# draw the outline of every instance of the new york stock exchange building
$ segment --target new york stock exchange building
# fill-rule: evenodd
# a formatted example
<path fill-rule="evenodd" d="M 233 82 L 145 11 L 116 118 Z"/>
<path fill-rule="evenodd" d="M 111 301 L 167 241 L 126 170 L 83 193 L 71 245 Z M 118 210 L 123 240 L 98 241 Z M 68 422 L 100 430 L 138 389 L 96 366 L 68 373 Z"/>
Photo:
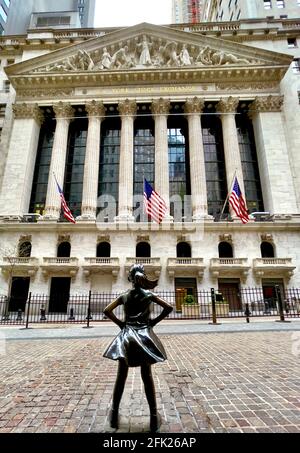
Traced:
<path fill-rule="evenodd" d="M 143 263 L 148 276 L 159 279 L 157 291 L 169 291 L 171 301 L 179 312 L 182 297 L 213 288 L 220 291 L 231 290 L 230 310 L 242 309 L 241 289 L 260 288 L 266 297 L 272 297 L 276 284 L 283 289 L 300 287 L 300 160 L 299 61 L 295 44 L 300 35 L 298 20 L 258 20 L 236 23 L 159 26 L 144 23 L 124 29 L 53 30 L 29 30 L 27 36 L 1 37 L 1 80 L 5 89 L 0 92 L 1 119 L 0 288 L 1 295 L 26 302 L 29 293 L 44 295 L 46 312 L 68 312 L 72 298 L 91 293 L 120 293 L 128 288 L 127 273 L 134 263 Z M 144 177 L 166 203 L 169 210 L 160 225 L 154 222 L 143 210 Z M 236 175 L 252 219 L 245 225 L 237 218 L 226 200 Z M 56 179 L 62 189 L 67 203 L 77 221 L 74 225 L 63 218 Z"/>

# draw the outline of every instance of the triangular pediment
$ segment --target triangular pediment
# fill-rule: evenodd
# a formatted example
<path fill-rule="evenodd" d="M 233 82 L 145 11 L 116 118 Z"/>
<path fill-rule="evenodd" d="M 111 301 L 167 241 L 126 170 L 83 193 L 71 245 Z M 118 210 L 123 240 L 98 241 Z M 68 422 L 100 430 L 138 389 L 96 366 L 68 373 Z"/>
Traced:
<path fill-rule="evenodd" d="M 118 80 L 116 74 L 133 72 L 146 74 L 148 72 L 170 71 L 221 70 L 226 70 L 234 68 L 247 68 L 248 71 L 254 68 L 271 67 L 279 67 L 287 69 L 291 61 L 290 56 L 260 49 L 221 39 L 150 24 L 144 23 L 135 26 L 126 28 L 55 51 L 9 67 L 6 72 L 14 85 L 18 87 L 18 81 L 22 76 L 41 77 L 72 76 L 83 73 L 89 76 L 97 74 L 110 74 L 111 80 Z"/>

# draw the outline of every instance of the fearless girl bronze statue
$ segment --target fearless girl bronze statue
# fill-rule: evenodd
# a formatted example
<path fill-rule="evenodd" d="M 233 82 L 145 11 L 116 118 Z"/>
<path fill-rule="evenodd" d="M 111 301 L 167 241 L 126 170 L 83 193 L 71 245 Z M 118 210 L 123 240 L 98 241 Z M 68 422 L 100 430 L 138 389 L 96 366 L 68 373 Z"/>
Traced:
<path fill-rule="evenodd" d="M 136 265 L 131 268 L 128 279 L 132 284 L 132 289 L 123 294 L 105 308 L 104 314 L 122 329 L 121 331 L 109 346 L 105 352 L 104 357 L 114 360 L 119 361 L 118 372 L 113 394 L 113 401 L 110 416 L 110 426 L 118 430 L 119 424 L 119 406 L 123 394 L 129 367 L 141 367 L 141 374 L 150 411 L 150 432 L 157 432 L 160 424 L 159 416 L 157 410 L 154 382 L 153 380 L 151 366 L 156 363 L 165 361 L 167 358 L 163 345 L 153 331 L 153 327 L 170 314 L 173 309 L 168 303 L 150 291 L 156 287 L 158 282 L 149 280 L 146 276 L 143 265 Z M 152 303 L 156 303 L 163 308 L 162 312 L 154 319 L 150 319 Z M 124 322 L 117 318 L 113 312 L 121 304 L 124 308 L 125 318 Z"/>

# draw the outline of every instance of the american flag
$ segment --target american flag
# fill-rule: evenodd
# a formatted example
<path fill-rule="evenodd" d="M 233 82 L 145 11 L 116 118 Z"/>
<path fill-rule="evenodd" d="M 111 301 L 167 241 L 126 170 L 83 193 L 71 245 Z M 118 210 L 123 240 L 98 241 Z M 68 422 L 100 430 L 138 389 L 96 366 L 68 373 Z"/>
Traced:
<path fill-rule="evenodd" d="M 245 201 L 240 188 L 237 177 L 235 177 L 235 178 L 231 195 L 230 194 L 229 202 L 237 216 L 240 218 L 243 223 L 243 224 L 247 224 L 250 220 L 250 219 Z"/>
<path fill-rule="evenodd" d="M 153 220 L 159 224 L 161 223 L 167 212 L 167 206 L 165 202 L 162 198 L 152 187 L 146 179 L 144 181 L 144 200 L 145 212 L 150 215 Z"/>
<path fill-rule="evenodd" d="M 69 222 L 76 224 L 76 222 L 67 204 L 62 190 L 55 177 L 56 182 L 57 186 L 61 199 L 61 205 L 63 210 L 64 216 Z"/>

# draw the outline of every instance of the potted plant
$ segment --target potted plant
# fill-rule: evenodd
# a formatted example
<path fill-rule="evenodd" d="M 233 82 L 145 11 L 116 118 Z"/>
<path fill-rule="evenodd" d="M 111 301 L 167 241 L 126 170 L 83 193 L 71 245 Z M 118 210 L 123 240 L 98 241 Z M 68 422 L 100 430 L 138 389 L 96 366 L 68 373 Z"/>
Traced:
<path fill-rule="evenodd" d="M 182 308 L 182 313 L 184 316 L 195 317 L 199 317 L 199 305 L 197 301 L 193 295 L 186 295 L 184 298 Z"/>

